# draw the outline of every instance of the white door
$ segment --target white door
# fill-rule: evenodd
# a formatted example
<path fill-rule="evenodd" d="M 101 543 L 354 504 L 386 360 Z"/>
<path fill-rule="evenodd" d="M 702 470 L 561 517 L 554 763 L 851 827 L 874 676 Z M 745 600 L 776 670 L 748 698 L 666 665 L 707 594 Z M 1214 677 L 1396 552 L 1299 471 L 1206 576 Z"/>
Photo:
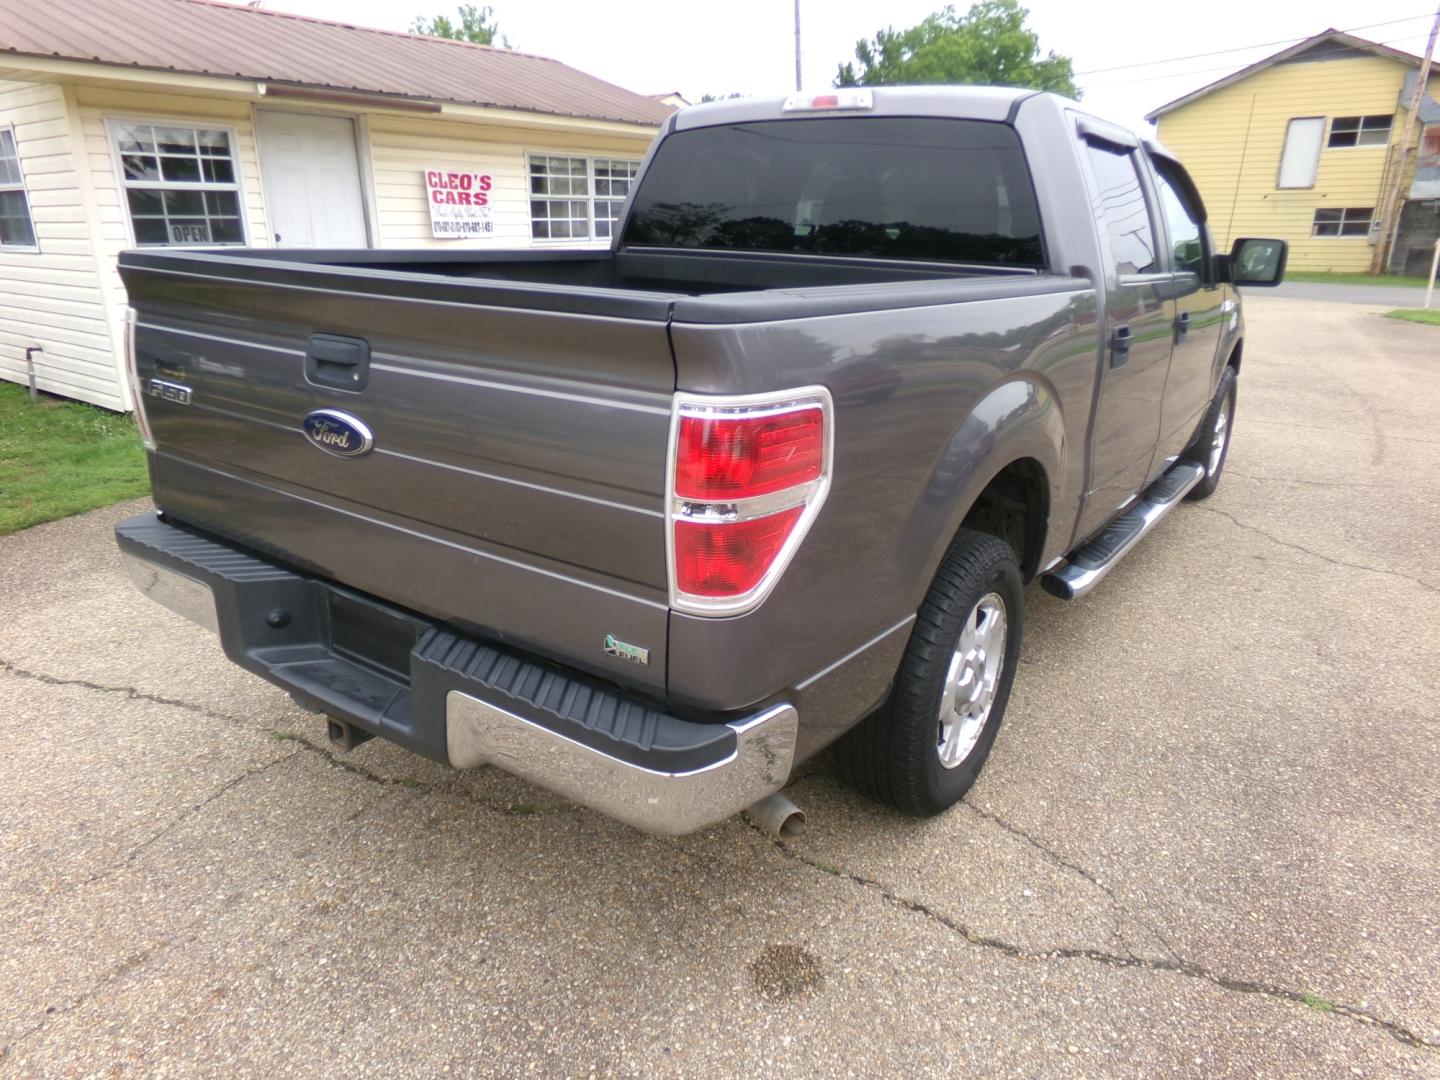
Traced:
<path fill-rule="evenodd" d="M 349 118 L 279 112 L 259 111 L 257 117 L 261 169 L 273 243 L 282 247 L 346 248 L 367 246 L 367 234 L 353 124 Z"/>

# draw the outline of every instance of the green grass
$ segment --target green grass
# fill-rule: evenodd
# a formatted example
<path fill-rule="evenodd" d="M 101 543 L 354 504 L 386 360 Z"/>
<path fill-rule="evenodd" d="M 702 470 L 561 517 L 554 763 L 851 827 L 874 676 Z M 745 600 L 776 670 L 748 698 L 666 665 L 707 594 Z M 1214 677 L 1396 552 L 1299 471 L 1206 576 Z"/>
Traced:
<path fill-rule="evenodd" d="M 1302 992 L 1298 995 L 1301 1003 L 1319 1012 L 1326 1013 L 1333 1013 L 1335 1009 L 1334 1005 L 1322 997 L 1310 993 Z"/>
<path fill-rule="evenodd" d="M 1412 322 L 1433 325 L 1440 325 L 1440 310 L 1434 309 L 1396 309 L 1386 313 L 1386 317 Z"/>
<path fill-rule="evenodd" d="M 0 381 L 0 535 L 145 494 L 148 487 L 145 456 L 132 418 L 42 394 L 38 404 L 31 405 L 26 387 Z"/>
<path fill-rule="evenodd" d="M 1288 282 L 1306 282 L 1340 284 L 1395 286 L 1400 287 L 1425 288 L 1428 278 L 1386 274 L 1374 276 L 1361 272 L 1353 272 L 1347 273 L 1291 270 L 1287 269 L 1283 279 Z"/>

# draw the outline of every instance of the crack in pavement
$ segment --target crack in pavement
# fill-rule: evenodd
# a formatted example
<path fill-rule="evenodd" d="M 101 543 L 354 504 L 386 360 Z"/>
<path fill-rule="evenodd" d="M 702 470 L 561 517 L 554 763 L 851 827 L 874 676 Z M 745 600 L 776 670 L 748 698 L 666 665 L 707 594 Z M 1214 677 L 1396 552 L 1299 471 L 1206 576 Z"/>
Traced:
<path fill-rule="evenodd" d="M 1061 946 L 1037 951 L 1026 949 L 998 937 L 983 934 L 923 902 L 897 893 L 876 879 L 809 858 L 751 822 L 748 826 L 760 834 L 785 857 L 831 878 L 838 876 L 863 889 L 872 890 L 890 905 L 926 918 L 963 937 L 968 943 L 1021 961 L 1083 960 L 1115 968 L 1181 976 L 1207 982 L 1226 991 L 1255 995 L 1314 1009 L 1314 998 L 1300 991 L 1281 986 L 1228 976 L 1179 957 L 1168 959 L 1149 959 L 1088 948 Z M 1380 1017 L 1360 1007 L 1327 1001 L 1329 1013 L 1382 1031 L 1402 1043 L 1426 1051 L 1440 1051 L 1440 1041 L 1429 1040 L 1401 1024 Z"/>
<path fill-rule="evenodd" d="M 242 784 L 295 757 L 298 751 L 282 754 L 261 765 L 250 768 L 226 781 L 204 798 L 183 810 L 173 819 L 127 852 L 109 866 L 97 871 L 72 887 L 79 888 L 102 881 L 130 864 L 155 843 L 232 790 Z"/>
<path fill-rule="evenodd" d="M 386 776 L 334 755 L 327 747 L 296 733 L 284 733 L 274 728 L 252 724 L 238 717 L 218 712 L 196 703 L 149 693 L 127 686 L 113 686 L 82 679 L 63 678 L 23 668 L 8 660 L 0 659 L 0 673 L 52 686 L 77 688 L 180 709 L 206 719 L 222 722 L 251 734 L 283 737 L 285 741 L 294 743 L 299 750 L 316 756 L 328 766 L 360 777 L 378 785 L 452 795 L 501 816 L 514 816 L 510 805 L 503 806 L 489 801 L 459 785 L 430 785 L 408 778 Z M 525 816 L 541 816 L 532 808 Z"/>
<path fill-rule="evenodd" d="M 1121 916 L 1128 916 L 1155 937 L 1173 960 L 1180 961 L 1179 953 L 1166 935 L 1144 918 L 1133 911 L 1121 900 L 1112 887 L 1102 882 L 1094 872 L 1065 858 L 1032 834 L 994 813 L 983 809 L 966 799 L 962 799 L 960 804 L 982 819 L 989 822 L 1033 848 L 1054 865 L 1073 873 L 1103 892 L 1110 902 L 1115 917 L 1113 931 L 1116 938 L 1126 949 L 1127 955 L 1140 959 L 1130 948 L 1121 926 Z"/>
<path fill-rule="evenodd" d="M 1340 560 L 1293 542 L 1282 539 L 1257 526 L 1241 521 L 1229 512 L 1207 505 L 1198 505 L 1193 508 L 1223 517 L 1240 529 L 1255 533 L 1277 545 L 1300 552 L 1311 557 L 1338 567 L 1361 570 L 1377 574 L 1396 577 L 1413 583 L 1433 592 L 1440 593 L 1440 587 L 1418 577 L 1394 570 Z"/>

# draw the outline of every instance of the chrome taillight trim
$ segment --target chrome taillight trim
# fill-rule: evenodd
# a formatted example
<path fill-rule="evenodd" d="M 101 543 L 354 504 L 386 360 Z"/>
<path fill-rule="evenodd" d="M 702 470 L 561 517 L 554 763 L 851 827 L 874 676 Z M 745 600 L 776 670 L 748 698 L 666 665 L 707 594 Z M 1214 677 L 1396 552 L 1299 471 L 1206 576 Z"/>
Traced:
<path fill-rule="evenodd" d="M 764 602 L 788 567 L 827 497 L 833 473 L 834 411 L 830 390 L 822 386 L 810 386 L 750 395 L 706 395 L 681 391 L 674 394 L 666 460 L 665 540 L 670 608 L 690 614 L 714 617 L 736 616 L 754 610 Z M 683 417 L 767 417 L 819 406 L 824 426 L 821 475 L 796 487 L 739 500 L 704 503 L 675 496 L 675 486 L 680 422 Z M 764 576 L 752 589 L 732 597 L 705 597 L 683 592 L 678 588 L 675 552 L 675 522 L 686 521 L 707 524 L 720 524 L 768 516 L 802 504 L 806 508 Z"/>
<path fill-rule="evenodd" d="M 126 375 L 130 389 L 136 422 L 143 445 L 149 451 L 156 451 L 156 444 L 145 408 L 144 394 L 140 382 L 136 349 L 136 338 L 138 314 L 134 308 L 127 306 L 123 313 L 124 360 Z"/>

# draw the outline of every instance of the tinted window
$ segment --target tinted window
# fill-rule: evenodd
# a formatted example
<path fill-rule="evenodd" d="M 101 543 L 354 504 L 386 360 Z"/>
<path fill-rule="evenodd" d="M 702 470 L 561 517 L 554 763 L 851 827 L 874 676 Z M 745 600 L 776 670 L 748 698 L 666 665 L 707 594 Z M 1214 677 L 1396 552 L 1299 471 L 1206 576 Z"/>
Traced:
<path fill-rule="evenodd" d="M 624 239 L 627 244 L 710 249 L 733 249 L 1041 266 L 1043 259 L 1034 193 L 1016 133 L 1005 125 L 977 121 L 849 117 L 757 122 L 679 132 L 664 140 L 638 189 Z"/>
<path fill-rule="evenodd" d="M 1087 143 L 1087 155 L 1096 184 L 1097 200 L 1094 208 L 1096 220 L 1102 223 L 1109 237 L 1112 254 L 1119 274 L 1153 271 L 1156 249 L 1143 191 L 1132 155 Z"/>
<path fill-rule="evenodd" d="M 1202 273 L 1204 257 L 1201 226 L 1184 196 L 1167 178 L 1162 171 L 1156 175 L 1161 207 L 1167 224 L 1173 256 L 1174 269 L 1198 274 Z"/>

